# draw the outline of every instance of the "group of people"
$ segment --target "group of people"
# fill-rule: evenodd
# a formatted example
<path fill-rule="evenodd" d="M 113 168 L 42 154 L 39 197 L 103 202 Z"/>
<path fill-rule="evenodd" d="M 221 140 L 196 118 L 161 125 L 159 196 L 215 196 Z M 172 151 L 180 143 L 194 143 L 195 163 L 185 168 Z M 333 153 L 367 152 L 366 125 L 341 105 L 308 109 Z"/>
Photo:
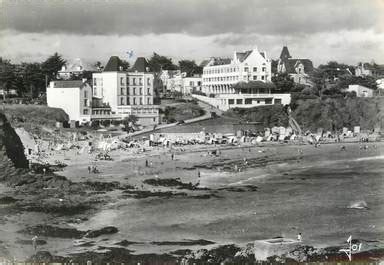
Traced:
<path fill-rule="evenodd" d="M 101 172 L 97 169 L 97 167 L 93 165 L 89 165 L 88 168 L 88 172 L 89 174 L 93 173 L 96 174 Z"/>

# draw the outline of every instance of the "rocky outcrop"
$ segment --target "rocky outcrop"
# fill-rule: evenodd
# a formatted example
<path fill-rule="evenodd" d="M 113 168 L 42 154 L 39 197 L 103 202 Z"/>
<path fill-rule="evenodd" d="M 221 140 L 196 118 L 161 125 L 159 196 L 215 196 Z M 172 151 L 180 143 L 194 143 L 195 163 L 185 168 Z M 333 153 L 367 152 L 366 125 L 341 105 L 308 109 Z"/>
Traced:
<path fill-rule="evenodd" d="M 22 143 L 20 139 L 6 118 L 4 114 L 0 113 L 0 171 L 6 172 L 3 170 L 7 167 L 8 171 L 10 167 L 21 168 L 28 168 L 28 161 L 25 156 L 24 152 L 24 148 Z"/>

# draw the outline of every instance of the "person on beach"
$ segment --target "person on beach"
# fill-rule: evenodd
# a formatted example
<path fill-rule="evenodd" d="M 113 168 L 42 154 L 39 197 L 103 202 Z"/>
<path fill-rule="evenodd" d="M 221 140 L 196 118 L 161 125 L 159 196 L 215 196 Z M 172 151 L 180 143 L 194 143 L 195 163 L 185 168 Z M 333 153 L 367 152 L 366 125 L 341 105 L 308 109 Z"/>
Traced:
<path fill-rule="evenodd" d="M 171 156 L 171 160 L 174 160 L 174 153 L 172 153 Z"/>
<path fill-rule="evenodd" d="M 148 165 L 148 160 L 145 160 L 145 166 L 148 167 L 149 163 Z"/>
<path fill-rule="evenodd" d="M 37 243 L 38 237 L 36 234 L 32 239 L 32 246 L 35 252 L 36 252 L 37 248 Z"/>
<path fill-rule="evenodd" d="M 198 174 L 198 178 L 202 177 L 201 176 L 201 174 L 199 170 L 198 169 L 197 176 Z"/>
<path fill-rule="evenodd" d="M 91 166 L 88 166 L 88 172 L 90 175 L 91 171 Z"/>
<path fill-rule="evenodd" d="M 300 232 L 297 236 L 297 241 L 301 242 L 302 240 L 302 235 Z"/>

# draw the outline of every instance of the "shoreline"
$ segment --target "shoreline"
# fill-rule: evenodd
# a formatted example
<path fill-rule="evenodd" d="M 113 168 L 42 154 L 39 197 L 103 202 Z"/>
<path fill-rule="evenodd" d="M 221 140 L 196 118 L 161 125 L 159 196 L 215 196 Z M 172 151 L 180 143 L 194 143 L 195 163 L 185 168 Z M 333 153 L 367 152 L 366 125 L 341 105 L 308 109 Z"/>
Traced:
<path fill-rule="evenodd" d="M 190 200 L 200 194 L 209 194 L 206 198 L 202 197 L 196 200 L 218 200 L 229 193 L 246 194 L 252 191 L 242 190 L 237 186 L 245 187 L 247 182 L 234 182 L 232 190 L 219 190 L 227 185 L 225 181 L 218 184 L 214 181 L 223 174 L 235 174 L 228 179 L 236 180 L 239 175 L 249 175 L 253 169 L 257 172 L 265 170 L 270 171 L 268 178 L 285 178 L 285 174 L 293 175 L 299 164 L 301 170 L 323 161 L 327 163 L 336 163 L 342 160 L 349 161 L 352 157 L 357 159 L 376 156 L 382 153 L 384 143 L 369 143 L 370 147 L 376 144 L 378 149 L 371 149 L 360 154 L 353 151 L 358 148 L 357 144 L 348 144 L 346 153 L 339 150 L 340 143 L 323 145 L 319 149 L 309 145 L 276 145 L 252 146 L 249 153 L 250 146 L 221 148 L 220 156 L 207 155 L 208 149 L 198 150 L 194 149 L 176 152 L 175 161 L 171 161 L 169 150 L 157 150 L 141 153 L 139 158 L 135 153 L 130 152 L 123 157 L 120 151 L 110 153 L 114 161 L 103 161 L 97 163 L 102 173 L 93 175 L 86 171 L 87 162 L 79 159 L 78 155 L 74 155 L 74 159 L 65 162 L 69 162 L 62 172 L 56 173 L 80 184 L 89 181 L 101 184 L 117 182 L 122 186 L 129 185 L 135 187 L 126 194 L 135 196 L 141 196 L 130 200 L 139 201 L 158 197 L 161 200 L 180 197 L 184 200 Z M 179 190 L 176 186 L 153 186 L 142 181 L 149 179 L 177 179 L 180 172 L 184 172 L 179 181 L 183 183 L 196 183 L 197 179 L 196 171 L 201 170 L 202 177 L 199 186 L 210 190 L 190 190 L 183 188 Z M 89 210 L 79 216 L 91 216 L 99 211 L 102 206 L 114 201 L 123 203 L 118 186 L 102 187 L 99 196 L 107 201 L 103 202 L 89 213 Z M 242 162 L 244 156 L 248 159 L 248 165 L 239 173 L 235 173 L 225 166 Z M 130 172 L 126 172 L 120 177 L 109 178 L 120 171 L 119 164 L 124 164 L 124 168 L 131 168 Z M 146 158 L 154 163 L 148 169 L 145 165 Z M 298 148 L 304 149 L 304 156 L 296 153 Z M 132 251 L 132 244 L 128 244 L 124 249 Z M 157 252 L 152 252 L 141 255 L 152 255 Z M 209 168 L 198 166 L 200 165 L 209 165 Z M 61 217 L 65 224 L 67 217 Z M 338 157 L 339 161 L 335 161 L 332 157 Z M 255 181 L 250 174 L 250 182 Z M 217 247 L 221 243 L 217 243 L 212 246 Z M 52 238 L 47 242 L 52 245 Z M 68 226 L 76 228 L 77 224 Z M 136 254 L 142 252 L 134 249 Z M 212 197 L 216 193 L 219 198 Z M 218 149 L 213 146 L 210 150 Z M 83 177 L 77 180 L 78 175 Z M 324 158 L 323 154 L 328 154 Z M 88 248 L 91 252 L 93 248 Z M 85 157 L 90 156 L 86 153 Z M 133 155 L 137 158 L 132 159 Z M 130 241 L 136 241 L 127 238 Z M 194 249 L 198 248 L 197 244 Z"/>

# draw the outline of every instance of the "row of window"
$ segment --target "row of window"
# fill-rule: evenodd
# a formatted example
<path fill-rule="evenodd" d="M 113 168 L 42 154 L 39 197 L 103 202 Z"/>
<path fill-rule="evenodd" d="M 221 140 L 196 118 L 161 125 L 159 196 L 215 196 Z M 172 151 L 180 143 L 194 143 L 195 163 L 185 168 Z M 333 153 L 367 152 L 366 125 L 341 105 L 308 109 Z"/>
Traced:
<path fill-rule="evenodd" d="M 263 103 L 261 102 L 264 101 L 264 104 L 272 104 L 272 100 L 273 99 L 269 98 L 263 100 L 259 100 L 259 99 L 254 100 L 250 98 L 246 98 L 248 99 L 244 99 L 244 104 L 249 105 L 251 105 L 253 101 L 256 101 L 257 104 Z M 228 99 L 228 104 L 230 105 L 234 105 L 234 104 L 238 105 L 242 105 L 243 103 L 243 99 Z M 281 99 L 275 99 L 274 102 L 276 104 L 281 104 Z"/>
<path fill-rule="evenodd" d="M 237 81 L 239 80 L 239 76 L 224 76 L 226 77 L 221 77 L 203 78 L 204 83 L 205 82 L 212 82 L 229 81 Z M 252 78 L 252 80 L 261 80 L 265 80 L 266 79 L 264 75 L 262 75 L 261 74 L 260 79 L 258 79 L 258 76 L 256 75 L 255 74 Z M 247 80 L 247 76 L 243 76 L 243 79 L 246 80 Z"/>
<path fill-rule="evenodd" d="M 121 87 L 120 90 L 120 95 L 131 95 L 129 94 L 136 95 L 143 95 L 143 88 L 141 87 L 137 87 L 139 88 L 134 87 L 130 89 L 129 88 Z M 151 95 L 151 88 L 148 87 L 146 93 L 146 95 Z"/>
<path fill-rule="evenodd" d="M 120 97 L 120 105 L 131 105 L 131 98 L 127 97 Z M 144 102 L 142 97 L 138 98 L 134 97 L 133 99 L 132 97 L 132 105 L 143 105 L 143 101 Z M 152 103 L 151 98 L 149 97 L 146 98 L 146 103 L 147 105 L 151 105 Z"/>
<path fill-rule="evenodd" d="M 126 78 L 126 85 L 142 85 L 143 83 L 143 78 L 129 77 L 130 78 Z M 124 77 L 120 77 L 120 85 L 125 85 L 125 79 Z M 151 78 L 148 77 L 147 80 L 147 85 L 150 85 L 151 83 Z"/>
<path fill-rule="evenodd" d="M 238 72 L 240 68 L 238 67 L 227 67 L 225 68 L 209 69 L 203 70 L 203 74 L 214 74 L 229 73 Z M 244 67 L 243 70 L 245 72 L 250 72 L 251 68 L 253 71 L 253 72 L 257 72 L 258 71 L 258 67 Z M 261 67 L 261 71 L 264 72 L 266 72 L 266 67 Z M 265 65 L 265 63 L 262 64 Z"/>
<path fill-rule="evenodd" d="M 142 108 L 144 109 L 132 109 L 132 111 L 130 112 L 121 112 L 124 114 L 147 114 L 145 113 L 150 114 L 152 113 L 157 114 L 158 112 L 158 110 L 156 109 L 146 108 Z"/>

